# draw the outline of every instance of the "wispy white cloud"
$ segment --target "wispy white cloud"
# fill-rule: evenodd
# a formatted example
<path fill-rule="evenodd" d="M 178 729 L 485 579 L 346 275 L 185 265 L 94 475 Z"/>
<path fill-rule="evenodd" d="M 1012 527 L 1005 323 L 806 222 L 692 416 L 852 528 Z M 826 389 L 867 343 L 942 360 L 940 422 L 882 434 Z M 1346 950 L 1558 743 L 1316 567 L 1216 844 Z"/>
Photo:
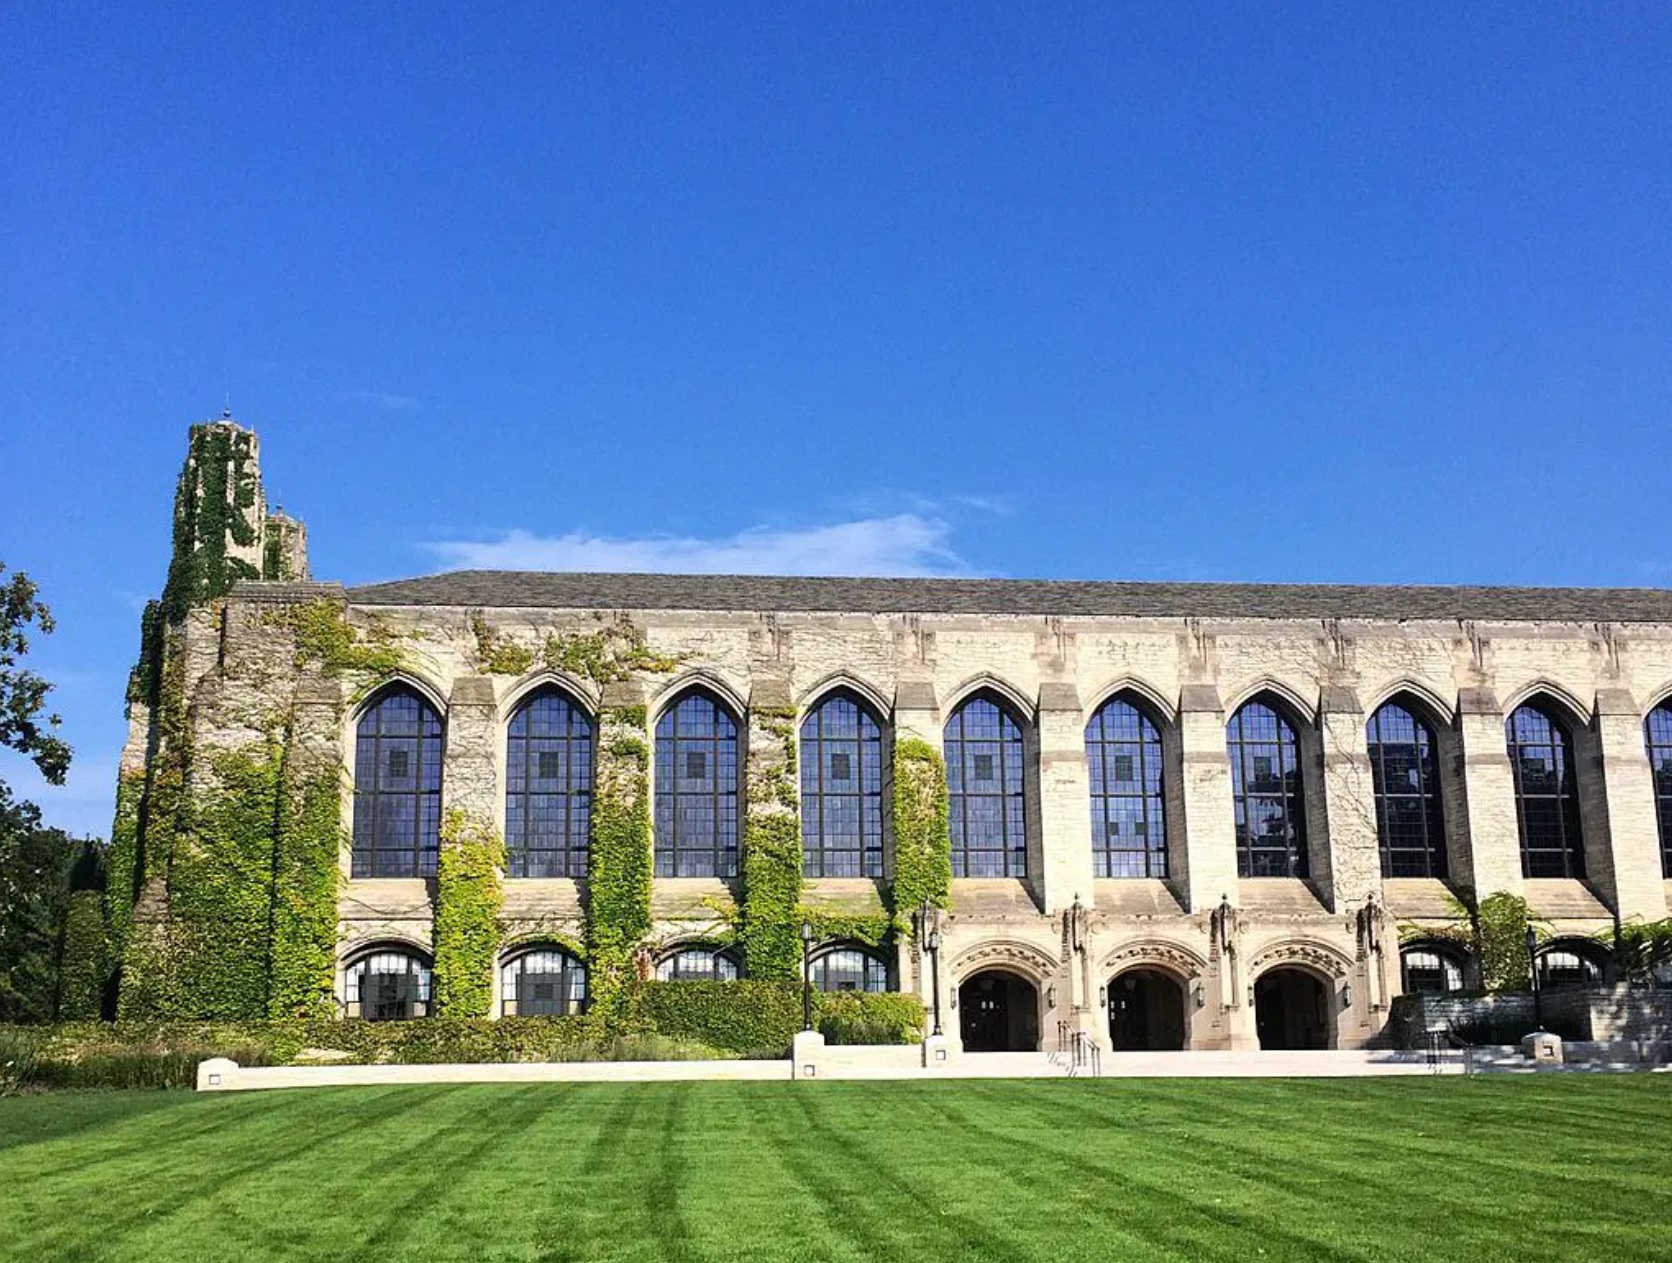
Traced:
<path fill-rule="evenodd" d="M 732 535 L 711 538 L 670 536 L 606 537 L 575 530 L 559 536 L 541 536 L 519 528 L 485 541 L 451 540 L 427 545 L 447 569 L 512 569 L 562 571 L 883 576 L 928 576 L 970 573 L 950 543 L 950 524 L 939 518 L 903 513 L 797 529 L 753 527 Z"/>
<path fill-rule="evenodd" d="M 112 749 L 88 749 L 78 745 L 64 786 L 53 786 L 47 783 L 29 760 L 9 750 L 0 750 L 0 780 L 6 783 L 17 798 L 34 802 L 40 808 L 45 823 L 77 835 L 88 834 L 107 838 L 111 825 L 118 765 L 118 754 Z"/>

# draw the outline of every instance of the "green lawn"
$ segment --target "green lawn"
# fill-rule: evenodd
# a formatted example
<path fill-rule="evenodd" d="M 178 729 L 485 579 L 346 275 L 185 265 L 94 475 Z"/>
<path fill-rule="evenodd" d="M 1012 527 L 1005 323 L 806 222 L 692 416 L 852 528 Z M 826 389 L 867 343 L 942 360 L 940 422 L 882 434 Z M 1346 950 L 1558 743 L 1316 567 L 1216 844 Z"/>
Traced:
<path fill-rule="evenodd" d="M 1238 1260 L 1606 1260 L 1672 1259 L 1672 1077 L 1560 1077 L 1470 1080 L 1004 1082 L 473 1086 L 302 1091 L 216 1096 L 163 1093 L 41 1097 L 0 1102 L 0 1258 L 52 1263 L 69 1260 L 659 1260 Z"/>

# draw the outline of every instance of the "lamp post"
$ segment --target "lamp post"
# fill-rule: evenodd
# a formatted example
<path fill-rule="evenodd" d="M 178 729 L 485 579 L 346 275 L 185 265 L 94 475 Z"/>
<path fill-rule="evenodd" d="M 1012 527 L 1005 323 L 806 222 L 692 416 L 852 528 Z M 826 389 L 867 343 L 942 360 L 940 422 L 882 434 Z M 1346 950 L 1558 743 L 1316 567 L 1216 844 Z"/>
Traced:
<path fill-rule="evenodd" d="M 1531 983 L 1534 1005 L 1535 1030 L 1543 1031 L 1541 996 L 1536 954 L 1537 936 L 1535 929 L 1529 925 L 1526 931 L 1526 944 L 1529 961 Z"/>
<path fill-rule="evenodd" d="M 810 961 L 810 955 L 814 934 L 813 927 L 809 921 L 804 921 L 799 929 L 803 950 L 803 984 L 802 989 L 803 1031 L 813 1030 Z"/>
<path fill-rule="evenodd" d="M 941 998 L 939 984 L 938 958 L 941 940 L 938 926 L 931 923 L 924 945 L 930 957 L 932 995 L 933 993 L 933 1026 L 932 1035 L 939 1038 L 942 1034 Z"/>

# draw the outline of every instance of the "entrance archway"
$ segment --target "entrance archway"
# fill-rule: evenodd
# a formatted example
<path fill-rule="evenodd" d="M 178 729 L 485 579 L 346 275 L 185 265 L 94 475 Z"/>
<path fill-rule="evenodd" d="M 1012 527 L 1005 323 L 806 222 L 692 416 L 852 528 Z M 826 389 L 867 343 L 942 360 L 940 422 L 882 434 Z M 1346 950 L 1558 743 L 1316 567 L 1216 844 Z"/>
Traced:
<path fill-rule="evenodd" d="M 1110 981 L 1107 990 L 1109 1030 L 1112 1048 L 1116 1051 L 1178 1051 L 1186 1047 L 1185 990 L 1171 974 L 1149 968 L 1137 968 L 1126 971 Z"/>
<path fill-rule="evenodd" d="M 958 993 L 961 1038 L 965 1052 L 1037 1051 L 1039 1047 L 1038 991 L 1034 985 L 1020 976 L 1000 970 L 986 970 L 971 976 L 960 985 Z"/>
<path fill-rule="evenodd" d="M 1330 1006 L 1331 989 L 1320 977 L 1306 970 L 1293 967 L 1279 967 L 1267 971 L 1256 980 L 1254 989 L 1256 1030 L 1261 1050 L 1293 1050 L 1326 1049 L 1330 1047 L 1333 1024 Z"/>

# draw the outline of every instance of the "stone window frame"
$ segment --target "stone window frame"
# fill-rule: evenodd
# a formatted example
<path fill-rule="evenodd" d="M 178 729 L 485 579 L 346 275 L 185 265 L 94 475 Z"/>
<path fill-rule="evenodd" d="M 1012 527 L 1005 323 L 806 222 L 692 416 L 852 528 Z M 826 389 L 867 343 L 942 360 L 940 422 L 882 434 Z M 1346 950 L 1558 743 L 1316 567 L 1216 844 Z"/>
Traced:
<path fill-rule="evenodd" d="M 746 796 L 747 723 L 744 715 L 718 690 L 705 682 L 692 682 L 667 695 L 650 726 L 651 746 L 650 786 L 653 872 L 656 880 L 696 879 L 735 881 L 741 874 L 741 839 Z M 714 808 L 714 832 L 709 850 L 711 873 L 679 873 L 679 809 L 681 797 L 712 797 Z M 671 788 L 668 781 L 692 779 L 677 770 L 676 760 L 699 752 L 680 744 L 687 741 L 703 743 L 711 760 L 713 788 L 703 794 Z M 695 698 L 704 700 L 732 726 L 729 736 L 679 733 L 679 707 Z M 671 801 L 672 837 L 668 835 L 663 819 L 664 801 Z M 724 753 L 729 740 L 732 775 L 726 777 Z M 703 854 L 684 847 L 684 854 Z M 664 731 L 664 724 L 673 724 L 671 731 Z"/>

